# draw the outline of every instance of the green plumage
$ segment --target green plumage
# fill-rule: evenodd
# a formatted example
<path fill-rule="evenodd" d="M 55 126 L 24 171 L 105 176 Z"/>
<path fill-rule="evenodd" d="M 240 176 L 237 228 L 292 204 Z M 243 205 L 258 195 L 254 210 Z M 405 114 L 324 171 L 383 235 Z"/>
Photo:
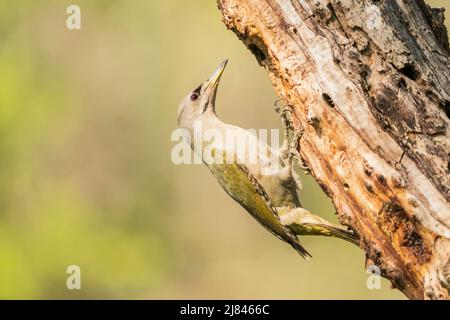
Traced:
<path fill-rule="evenodd" d="M 300 243 L 291 228 L 282 224 L 276 208 L 263 188 L 254 177 L 250 174 L 245 165 L 233 163 L 234 164 L 209 164 L 208 167 L 224 190 L 236 201 L 240 204 L 260 223 L 268 230 L 279 238 L 291 244 L 297 251 L 300 255 L 306 258 L 311 256 Z"/>

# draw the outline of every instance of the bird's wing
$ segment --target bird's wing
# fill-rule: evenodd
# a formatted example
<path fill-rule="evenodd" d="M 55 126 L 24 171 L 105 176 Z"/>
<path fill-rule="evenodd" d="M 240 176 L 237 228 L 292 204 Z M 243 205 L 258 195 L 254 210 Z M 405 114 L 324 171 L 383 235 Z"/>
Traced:
<path fill-rule="evenodd" d="M 289 243 L 305 258 L 310 257 L 310 255 L 299 242 L 293 231 L 289 227 L 282 225 L 276 209 L 265 190 L 254 176 L 250 172 L 245 164 L 241 164 L 234 161 L 230 163 L 220 164 L 206 164 L 224 190 L 236 201 L 240 204 L 259 222 L 272 233 L 279 238 Z M 223 152 L 225 160 L 225 151 L 212 150 L 214 153 Z"/>

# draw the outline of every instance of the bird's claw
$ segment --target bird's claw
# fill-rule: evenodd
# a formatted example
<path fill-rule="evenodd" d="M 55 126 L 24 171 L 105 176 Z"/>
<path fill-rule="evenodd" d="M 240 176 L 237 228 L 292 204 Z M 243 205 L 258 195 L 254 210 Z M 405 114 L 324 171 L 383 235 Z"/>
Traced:
<path fill-rule="evenodd" d="M 280 156 L 283 160 L 287 160 L 287 163 L 292 164 L 294 158 L 297 162 L 299 167 L 307 173 L 311 172 L 310 171 L 309 167 L 305 164 L 298 150 L 300 149 L 300 140 L 304 133 L 303 129 L 296 131 L 294 129 L 293 115 L 291 109 L 290 109 L 284 105 L 280 106 L 283 100 L 279 99 L 274 102 L 275 111 L 279 114 L 281 118 L 284 131 L 284 140 L 283 145 L 281 148 Z M 292 140 L 290 144 L 288 143 L 289 137 L 289 131 L 293 132 Z"/>
<path fill-rule="evenodd" d="M 294 132 L 290 147 L 289 148 L 289 162 L 291 163 L 293 158 L 297 161 L 298 165 L 300 168 L 308 173 L 311 172 L 309 168 L 305 163 L 299 152 L 300 146 L 300 141 L 304 133 L 303 129 Z"/>
<path fill-rule="evenodd" d="M 280 107 L 280 103 L 282 103 L 282 99 L 279 99 L 274 102 L 275 110 L 280 116 L 282 120 L 282 123 L 283 127 L 286 131 L 294 129 L 292 112 L 289 108 L 284 105 Z"/>

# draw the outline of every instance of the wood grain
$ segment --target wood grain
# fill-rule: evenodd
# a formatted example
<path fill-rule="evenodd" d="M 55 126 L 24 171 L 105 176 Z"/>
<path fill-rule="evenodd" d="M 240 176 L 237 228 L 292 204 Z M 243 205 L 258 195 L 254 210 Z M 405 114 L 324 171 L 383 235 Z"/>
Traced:
<path fill-rule="evenodd" d="M 375 264 L 396 288 L 412 299 L 449 299 L 450 265 L 450 120 L 450 77 L 448 40 L 441 10 L 431 9 L 421 0 L 393 0 L 373 1 L 351 0 L 330 1 L 320 0 L 218 0 L 225 25 L 238 36 L 266 70 L 278 95 L 294 111 L 296 128 L 305 130 L 301 143 L 301 155 L 309 166 L 314 177 L 333 202 L 341 222 L 354 230 L 362 239 L 362 248 L 366 251 L 368 265 Z"/>

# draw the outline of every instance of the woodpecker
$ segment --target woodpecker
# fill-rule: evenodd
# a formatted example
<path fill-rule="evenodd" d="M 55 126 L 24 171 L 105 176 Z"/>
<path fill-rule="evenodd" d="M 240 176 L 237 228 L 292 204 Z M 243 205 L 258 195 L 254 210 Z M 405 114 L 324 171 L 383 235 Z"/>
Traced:
<path fill-rule="evenodd" d="M 255 133 L 223 122 L 216 116 L 215 103 L 218 85 L 227 63 L 225 59 L 207 80 L 203 82 L 183 99 L 178 110 L 178 127 L 183 129 L 187 134 L 186 138 L 191 147 L 202 159 L 226 193 L 250 213 L 257 221 L 278 238 L 290 244 L 303 258 L 307 259 L 311 256 L 298 240 L 297 235 L 317 235 L 332 236 L 346 240 L 354 244 L 358 244 L 358 239 L 352 232 L 341 227 L 334 225 L 322 218 L 311 213 L 302 207 L 297 191 L 301 188 L 301 182 L 293 166 L 295 159 L 299 161 L 300 168 L 307 169 L 301 162 L 298 149 L 302 132 L 294 132 L 290 143 L 289 140 L 289 131 L 293 129 L 291 116 L 287 109 L 276 109 L 281 115 L 284 131 L 284 140 L 279 150 L 273 150 L 266 142 L 259 140 Z M 199 124 L 204 132 L 210 131 L 227 138 L 227 143 L 222 139 L 202 139 L 199 144 L 194 141 L 195 131 Z M 237 151 L 235 145 L 244 142 L 244 150 L 256 150 L 256 155 L 252 156 L 248 152 L 241 154 Z"/>

